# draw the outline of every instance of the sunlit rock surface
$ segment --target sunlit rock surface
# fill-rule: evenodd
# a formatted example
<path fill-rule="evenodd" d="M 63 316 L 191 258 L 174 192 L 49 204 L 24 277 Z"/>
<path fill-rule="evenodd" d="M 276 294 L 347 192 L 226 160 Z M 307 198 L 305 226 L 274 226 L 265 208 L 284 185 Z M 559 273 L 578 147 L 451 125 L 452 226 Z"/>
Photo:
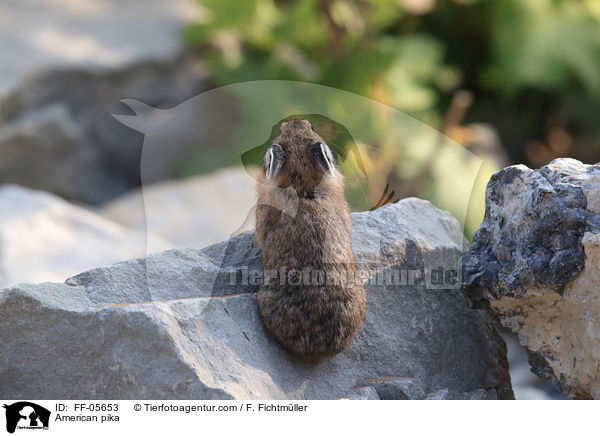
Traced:
<path fill-rule="evenodd" d="M 223 242 L 201 249 L 176 249 L 102 268 L 89 270 L 67 280 L 65 284 L 19 285 L 0 291 L 0 396 L 5 398 L 54 399 L 247 399 L 426 398 L 513 398 L 506 362 L 506 347 L 486 312 L 470 309 L 455 279 L 432 287 L 420 282 L 380 282 L 376 279 L 393 270 L 426 271 L 457 268 L 465 244 L 458 221 L 423 200 L 410 199 L 369 212 L 353 214 L 353 247 L 359 268 L 369 268 L 371 280 L 366 283 L 368 304 L 362 329 L 346 351 L 328 360 L 314 364 L 298 362 L 289 356 L 264 331 L 256 303 L 256 284 L 230 279 L 242 270 L 261 270 L 260 254 L 253 234 L 250 230 Z M 43 380 L 41 384 L 26 381 Z"/>

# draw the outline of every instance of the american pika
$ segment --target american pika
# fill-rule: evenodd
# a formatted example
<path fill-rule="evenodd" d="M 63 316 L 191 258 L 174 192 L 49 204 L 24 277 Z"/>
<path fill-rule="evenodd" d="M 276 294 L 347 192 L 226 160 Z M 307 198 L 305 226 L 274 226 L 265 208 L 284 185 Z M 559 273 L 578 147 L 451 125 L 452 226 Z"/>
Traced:
<path fill-rule="evenodd" d="M 294 119 L 281 124 L 279 133 L 265 155 L 263 170 L 259 175 L 257 188 L 258 202 L 256 213 L 256 236 L 261 251 L 264 277 L 265 281 L 260 288 L 257 296 L 259 308 L 266 329 L 285 350 L 305 361 L 316 361 L 333 356 L 347 348 L 362 324 L 367 300 L 364 288 L 357 276 L 351 242 L 351 224 L 349 208 L 344 195 L 344 181 L 336 166 L 330 149 L 306 120 Z"/>

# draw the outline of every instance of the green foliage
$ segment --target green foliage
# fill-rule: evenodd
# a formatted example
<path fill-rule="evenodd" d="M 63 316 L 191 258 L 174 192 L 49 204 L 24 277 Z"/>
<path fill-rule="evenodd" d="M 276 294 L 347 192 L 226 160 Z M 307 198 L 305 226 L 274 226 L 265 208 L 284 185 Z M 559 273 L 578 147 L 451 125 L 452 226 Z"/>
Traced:
<path fill-rule="evenodd" d="M 476 98 L 465 120 L 490 123 L 497 128 L 513 161 L 524 160 L 528 140 L 544 141 L 548 129 L 558 127 L 570 133 L 570 155 L 600 161 L 600 124 L 596 121 L 600 108 L 600 0 L 202 0 L 198 0 L 203 12 L 202 21 L 185 29 L 184 36 L 189 43 L 202 47 L 202 56 L 216 85 L 268 79 L 304 81 L 338 88 L 381 101 L 441 131 L 454 92 L 459 89 L 470 90 Z M 365 153 L 374 171 L 397 179 L 418 178 L 435 147 L 417 132 L 408 139 L 402 131 L 393 133 L 407 139 L 402 142 L 391 140 L 390 126 L 384 121 L 354 119 L 353 123 L 379 127 Z M 477 227 L 482 211 L 483 188 L 494 167 L 487 164 L 479 171 L 471 165 L 465 183 L 472 180 L 473 170 L 478 174 L 474 191 L 478 197 L 470 200 L 467 234 Z M 420 188 L 417 193 L 450 210 L 457 201 L 440 174 L 430 177 L 429 184 L 414 184 Z M 280 105 L 282 113 L 298 113 L 292 98 L 264 96 L 264 104 Z M 454 155 L 444 157 L 460 172 L 465 160 Z M 261 115 L 255 108 L 245 107 L 250 119 Z M 336 100 L 325 104 L 335 113 Z"/>
<path fill-rule="evenodd" d="M 400 20 L 404 13 L 395 0 L 346 1 L 342 0 L 331 1 L 303 0 L 276 3 L 271 0 L 201 0 L 208 22 L 190 27 L 184 33 L 190 43 L 208 44 L 214 48 L 204 56 L 216 81 L 220 84 L 232 83 L 250 80 L 281 79 L 307 81 L 336 87 L 368 96 L 376 88 L 385 102 L 401 109 L 426 118 L 435 118 L 432 110 L 437 102 L 437 90 L 440 83 L 446 92 L 458 84 L 443 62 L 443 45 L 428 35 L 400 34 L 388 31 Z"/>
<path fill-rule="evenodd" d="M 492 18 L 492 40 L 494 44 L 498 73 L 502 80 L 499 84 L 504 91 L 515 93 L 525 87 L 533 87 L 551 91 L 559 91 L 568 85 L 568 80 L 575 79 L 590 94 L 600 95 L 600 25 L 589 15 L 581 2 L 542 0 L 521 1 L 517 0 L 494 2 Z"/>
<path fill-rule="evenodd" d="M 546 106 L 544 112 L 530 120 L 539 127 L 551 110 L 557 110 L 576 123 L 589 127 L 589 111 L 577 111 L 577 104 L 592 100 L 595 110 L 600 100 L 600 2 L 593 0 L 414 0 L 408 2 L 397 0 L 199 0 L 205 16 L 201 23 L 188 27 L 184 33 L 188 42 L 211 47 L 203 55 L 217 84 L 226 84 L 249 80 L 280 79 L 307 81 L 336 87 L 380 100 L 434 125 L 440 121 L 451 92 L 461 85 L 481 94 L 492 103 L 494 99 L 501 99 L 500 117 L 507 116 L 525 95 L 532 106 Z M 555 103 L 547 109 L 549 99 Z M 422 7 L 417 12 L 414 5 Z"/>

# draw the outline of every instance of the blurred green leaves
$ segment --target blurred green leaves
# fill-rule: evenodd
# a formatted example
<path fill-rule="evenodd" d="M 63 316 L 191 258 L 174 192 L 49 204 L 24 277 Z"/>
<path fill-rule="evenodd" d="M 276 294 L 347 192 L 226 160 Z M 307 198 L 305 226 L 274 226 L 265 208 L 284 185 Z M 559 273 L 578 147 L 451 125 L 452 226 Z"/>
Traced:
<path fill-rule="evenodd" d="M 518 132 L 507 131 L 508 136 L 538 136 L 541 125 L 557 112 L 568 122 L 590 130 L 595 136 L 600 130 L 590 124 L 589 106 L 600 109 L 600 0 L 242 0 L 197 0 L 204 12 L 202 22 L 184 29 L 187 42 L 204 47 L 203 56 L 217 85 L 250 80 L 278 79 L 306 81 L 335 87 L 377 99 L 438 127 L 452 92 L 463 86 L 478 95 L 473 111 L 478 111 L 482 105 L 496 105 L 494 117 L 484 110 L 481 121 L 517 124 Z M 507 144 L 514 157 L 518 157 L 523 144 Z M 515 108 L 528 112 L 516 120 L 512 118 Z"/>
<path fill-rule="evenodd" d="M 585 2 L 546 0 L 506 0 L 494 2 L 492 17 L 492 38 L 496 54 L 496 65 L 498 69 L 498 79 L 503 90 L 514 94 L 524 87 L 532 87 L 555 91 L 559 91 L 565 87 L 571 79 L 575 79 L 591 94 L 600 95 L 600 23 L 590 15 Z"/>
<path fill-rule="evenodd" d="M 339 88 L 371 97 L 375 96 L 386 103 L 432 121 L 437 119 L 433 110 L 437 102 L 437 87 L 447 91 L 457 87 L 460 76 L 443 64 L 444 50 L 443 44 L 428 35 L 411 34 L 403 35 L 392 30 L 405 13 L 397 0 L 376 0 L 360 1 L 338 0 L 303 0 L 291 1 L 255 0 L 200 0 L 207 18 L 206 22 L 185 29 L 185 37 L 189 42 L 213 47 L 203 57 L 209 64 L 211 72 L 219 85 L 249 80 L 278 79 L 307 81 Z"/>
<path fill-rule="evenodd" d="M 311 82 L 349 91 L 389 105 L 450 136 L 452 131 L 469 131 L 460 123 L 483 122 L 496 128 L 513 161 L 525 160 L 532 166 L 540 165 L 552 158 L 567 154 L 585 160 L 600 161 L 600 123 L 596 122 L 600 109 L 600 0 L 197 0 L 204 13 L 202 21 L 184 30 L 185 40 L 198 47 L 216 85 L 271 79 Z M 453 212 L 467 227 L 467 236 L 476 228 L 483 211 L 483 191 L 488 177 L 497 167 L 488 163 L 479 170 L 467 218 L 458 216 L 463 208 L 449 186 L 462 186 L 460 180 L 453 185 L 445 184 L 444 178 L 466 174 L 465 183 L 472 179 L 478 167 L 461 153 L 452 156 L 437 152 L 435 171 L 426 185 L 420 182 L 432 145 L 429 134 L 394 130 L 385 120 L 357 118 L 352 123 L 364 130 L 379 127 L 371 140 L 361 145 L 368 166 L 382 184 L 386 177 L 408 185 L 405 194 L 422 196 Z M 475 98 L 464 120 L 462 111 L 454 109 L 461 116 L 448 122 L 453 96 L 459 89 L 466 89 Z M 299 113 L 294 103 L 299 97 L 261 95 L 262 103 L 280 107 L 282 113 Z M 375 191 L 367 193 L 368 202 L 353 201 L 355 205 L 374 204 L 383 188 L 379 182 Z M 565 146 L 555 147 L 550 139 L 553 131 L 565 132 Z M 324 103 L 330 113 L 345 113 L 353 108 L 336 108 L 336 99 Z M 250 121 L 261 116 L 261 109 L 244 107 Z M 468 147 L 468 141 L 459 140 L 460 145 Z"/>

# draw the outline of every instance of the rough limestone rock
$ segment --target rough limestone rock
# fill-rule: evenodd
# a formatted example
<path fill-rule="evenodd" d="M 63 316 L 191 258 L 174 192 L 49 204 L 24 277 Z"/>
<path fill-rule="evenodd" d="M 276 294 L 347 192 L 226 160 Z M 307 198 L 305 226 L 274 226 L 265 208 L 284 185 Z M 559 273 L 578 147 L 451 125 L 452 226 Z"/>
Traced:
<path fill-rule="evenodd" d="M 185 47 L 181 35 L 182 26 L 198 18 L 199 8 L 195 0 L 158 1 L 74 0 L 21 0 L 3 2 L 0 17 L 0 153 L 0 183 L 13 183 L 54 193 L 69 199 L 95 204 L 105 202 L 139 184 L 139 167 L 143 136 L 122 125 L 112 117 L 111 113 L 131 113 L 118 100 L 129 98 L 138 99 L 153 106 L 170 107 L 206 90 L 206 77 L 198 57 Z M 165 170 L 173 170 L 174 162 L 164 162 Z"/>
<path fill-rule="evenodd" d="M 466 392 L 458 393 L 444 388 L 429 394 L 423 399 L 428 400 L 494 400 L 498 399 L 494 392 L 489 392 L 485 390 L 481 389 L 475 390 L 470 392 Z"/>
<path fill-rule="evenodd" d="M 400 400 L 424 399 L 426 395 L 424 384 L 420 380 L 407 378 L 391 377 L 386 378 L 359 380 L 356 386 L 353 387 L 354 392 L 357 393 L 362 389 L 372 387 L 376 392 L 379 399 Z"/>
<path fill-rule="evenodd" d="M 373 386 L 353 386 L 351 389 L 343 399 L 352 400 L 379 400 L 381 399 Z"/>
<path fill-rule="evenodd" d="M 72 275 L 91 268 L 109 265 L 119 261 L 145 255 L 146 251 L 146 235 L 141 232 L 133 231 L 99 216 L 85 209 L 71 204 L 49 193 L 27 189 L 14 185 L 2 185 L 0 189 L 0 288 L 24 282 L 61 281 Z M 168 248 L 167 244 L 159 240 L 152 240 L 155 246 Z"/>
<path fill-rule="evenodd" d="M 305 363 L 294 360 L 265 333 L 259 316 L 255 294 L 258 288 L 253 271 L 261 271 L 259 251 L 252 231 L 200 250 L 176 249 L 82 273 L 61 284 L 19 285 L 0 292 L 0 398 L 171 399 L 345 399 L 354 388 L 373 387 L 362 394 L 366 398 L 420 397 L 440 389 L 461 393 L 481 390 L 500 398 L 513 398 L 506 363 L 506 347 L 485 312 L 469 309 L 454 273 L 444 274 L 445 285 L 430 271 L 455 271 L 465 244 L 458 221 L 423 200 L 409 199 L 371 212 L 353 214 L 353 239 L 356 261 L 368 280 L 366 286 L 369 301 L 363 326 L 348 350 L 321 363 Z M 412 271 L 405 283 L 384 278 L 395 271 Z M 415 271 L 424 271 L 432 286 L 425 286 Z"/>
<path fill-rule="evenodd" d="M 473 245 L 464 258 L 464 289 L 471 300 L 478 306 L 488 305 L 503 325 L 518 333 L 520 342 L 527 348 L 532 369 L 537 375 L 550 381 L 565 394 L 577 398 L 600 398 L 600 334 L 600 247 L 600 165 L 585 165 L 573 159 L 559 159 L 538 170 L 533 170 L 521 165 L 508 168 L 494 175 L 488 186 L 486 216 L 481 228 L 475 235 Z"/>

